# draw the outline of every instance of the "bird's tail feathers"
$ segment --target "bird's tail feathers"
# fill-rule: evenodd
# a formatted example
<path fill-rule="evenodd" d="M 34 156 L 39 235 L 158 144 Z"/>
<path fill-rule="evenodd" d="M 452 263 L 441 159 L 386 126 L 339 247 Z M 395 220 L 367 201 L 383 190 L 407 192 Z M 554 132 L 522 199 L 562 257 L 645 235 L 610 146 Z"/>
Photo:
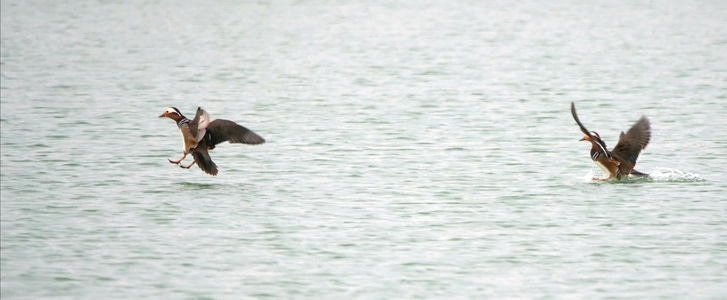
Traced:
<path fill-rule="evenodd" d="M 645 177 L 649 176 L 649 174 L 637 171 L 638 170 L 633 169 L 630 174 L 636 176 L 641 176 Z"/>
<path fill-rule="evenodd" d="M 218 169 L 215 163 L 211 159 L 206 149 L 201 151 L 196 151 L 192 153 L 195 160 L 201 169 L 206 173 L 213 176 L 216 176 L 218 172 Z"/>

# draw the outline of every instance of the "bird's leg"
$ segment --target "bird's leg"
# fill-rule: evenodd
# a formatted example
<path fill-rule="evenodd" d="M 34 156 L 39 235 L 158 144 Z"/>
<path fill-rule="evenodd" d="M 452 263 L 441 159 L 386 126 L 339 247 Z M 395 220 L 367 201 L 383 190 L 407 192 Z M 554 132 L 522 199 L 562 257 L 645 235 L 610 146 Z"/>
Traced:
<path fill-rule="evenodd" d="M 173 164 L 178 164 L 186 158 L 187 154 L 188 153 L 184 153 L 182 157 L 176 160 L 174 160 L 168 159 L 169 162 Z"/>
<path fill-rule="evenodd" d="M 181 165 L 179 166 L 182 168 L 188 169 L 193 166 L 196 162 L 196 161 L 195 159 L 192 163 L 187 166 Z"/>

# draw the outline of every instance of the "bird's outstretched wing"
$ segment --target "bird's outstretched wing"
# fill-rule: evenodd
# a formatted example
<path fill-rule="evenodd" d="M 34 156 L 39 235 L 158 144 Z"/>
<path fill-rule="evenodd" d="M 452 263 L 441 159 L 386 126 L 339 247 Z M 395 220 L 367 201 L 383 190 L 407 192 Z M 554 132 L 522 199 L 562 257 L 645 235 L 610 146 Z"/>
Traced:
<path fill-rule="evenodd" d="M 643 115 L 626 133 L 621 132 L 620 137 L 618 142 L 612 151 L 613 154 L 629 162 L 632 168 L 634 167 L 641 151 L 646 147 L 650 140 L 651 133 L 649 120 Z"/>
<path fill-rule="evenodd" d="M 580 128 L 581 131 L 600 147 L 601 151 L 605 154 L 607 158 L 610 158 L 610 154 L 606 147 L 605 143 L 599 138 L 595 137 L 590 131 L 586 129 L 584 125 L 582 124 L 577 115 L 576 110 L 574 103 L 573 101 L 571 104 L 571 113 L 574 119 Z"/>
<path fill-rule="evenodd" d="M 213 146 L 228 140 L 231 143 L 241 143 L 253 145 L 261 144 L 265 142 L 265 140 L 254 132 L 232 121 L 221 119 L 217 119 L 209 123 L 206 129 L 210 132 L 211 138 L 211 145 Z"/>

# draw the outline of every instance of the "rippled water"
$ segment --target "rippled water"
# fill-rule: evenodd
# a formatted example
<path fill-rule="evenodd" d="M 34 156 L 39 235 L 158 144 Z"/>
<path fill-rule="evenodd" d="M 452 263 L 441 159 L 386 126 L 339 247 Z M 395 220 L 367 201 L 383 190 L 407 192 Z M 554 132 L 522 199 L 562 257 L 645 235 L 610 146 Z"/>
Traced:
<path fill-rule="evenodd" d="M 334 4 L 324 1 L 220 2 L 128 1 L 67 2 L 57 1 L 2 1 L 1 36 L 1 292 L 4 299 L 57 298 L 471 298 L 724 298 L 727 294 L 727 178 L 725 174 L 727 97 L 727 6 L 721 1 L 654 1 L 647 2 L 575 1 L 536 2 L 482 1 L 372 2 Z M 167 106 L 175 106 L 191 116 L 200 105 L 214 118 L 231 119 L 252 129 L 268 140 L 260 146 L 222 144 L 211 153 L 221 171 L 218 177 L 207 176 L 197 168 L 183 170 L 165 161 L 181 155 L 179 133 L 171 120 L 156 118 Z M 577 103 L 581 120 L 613 147 L 619 135 L 643 114 L 650 118 L 654 134 L 637 167 L 655 176 L 613 183 L 588 180 L 602 173 L 588 158 L 588 148 L 569 112 L 570 101 Z"/>

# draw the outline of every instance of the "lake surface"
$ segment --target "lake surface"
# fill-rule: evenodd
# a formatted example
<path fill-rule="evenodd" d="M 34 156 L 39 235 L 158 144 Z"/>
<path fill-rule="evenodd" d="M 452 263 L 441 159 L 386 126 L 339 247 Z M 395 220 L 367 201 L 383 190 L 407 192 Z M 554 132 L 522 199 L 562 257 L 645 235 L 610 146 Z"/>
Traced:
<path fill-rule="evenodd" d="M 211 1 L 7 1 L 1 2 L 1 290 L 2 299 L 242 299 L 246 298 L 371 299 L 437 298 L 442 299 L 600 299 L 725 299 L 727 292 L 727 4 L 722 1 L 464 1 Z M 208 176 L 195 167 L 186 171 L 166 161 L 181 156 L 181 139 L 173 121 L 157 117 L 170 105 L 191 117 L 199 105 L 213 117 L 234 120 L 266 138 L 264 146 L 222 144 L 210 153 L 221 171 L 217 177 Z M 604 174 L 589 158 L 589 148 L 568 110 L 573 100 L 586 127 L 599 132 L 609 146 L 643 114 L 651 120 L 653 135 L 636 168 L 654 176 L 617 182 L 591 181 Z"/>

